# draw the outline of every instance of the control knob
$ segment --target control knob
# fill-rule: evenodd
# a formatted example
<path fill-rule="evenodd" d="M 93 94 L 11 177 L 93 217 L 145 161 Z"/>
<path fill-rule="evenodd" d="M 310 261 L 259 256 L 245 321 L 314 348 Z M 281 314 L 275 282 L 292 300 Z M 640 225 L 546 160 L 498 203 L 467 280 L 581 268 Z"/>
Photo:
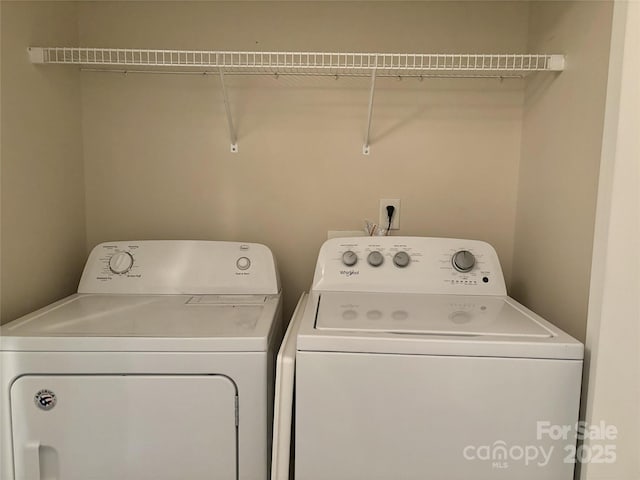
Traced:
<path fill-rule="evenodd" d="M 368 255 L 367 260 L 368 262 L 371 266 L 376 267 L 380 266 L 383 262 L 384 258 L 381 252 L 379 251 L 373 251 Z"/>
<path fill-rule="evenodd" d="M 350 250 L 344 252 L 342 256 L 342 260 L 343 264 L 350 267 L 355 265 L 357 263 L 358 259 L 357 254 L 354 252 Z"/>
<path fill-rule="evenodd" d="M 404 251 L 399 251 L 401 252 L 398 252 L 394 255 L 393 260 L 394 264 L 398 267 L 403 268 L 409 265 L 411 259 L 408 253 Z"/>
<path fill-rule="evenodd" d="M 127 273 L 132 268 L 134 261 L 133 257 L 130 253 L 126 252 L 118 252 L 110 257 L 109 262 L 109 269 L 115 274 L 121 275 Z"/>
<path fill-rule="evenodd" d="M 455 270 L 464 273 L 471 271 L 475 265 L 475 256 L 470 252 L 466 250 L 460 250 L 455 253 L 452 258 L 452 264 Z"/>
<path fill-rule="evenodd" d="M 236 265 L 239 270 L 247 270 L 251 267 L 251 262 L 249 258 L 244 256 L 239 258 L 238 258 L 236 262 Z"/>

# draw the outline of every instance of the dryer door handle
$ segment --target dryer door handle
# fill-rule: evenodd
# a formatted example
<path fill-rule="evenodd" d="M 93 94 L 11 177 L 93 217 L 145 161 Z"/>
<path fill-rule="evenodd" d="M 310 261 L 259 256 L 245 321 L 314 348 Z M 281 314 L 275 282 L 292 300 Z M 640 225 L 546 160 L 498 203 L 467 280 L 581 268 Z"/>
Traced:
<path fill-rule="evenodd" d="M 41 446 L 39 441 L 34 441 L 26 444 L 24 448 L 24 469 L 23 471 L 25 480 L 41 480 L 40 467 L 40 448 Z"/>

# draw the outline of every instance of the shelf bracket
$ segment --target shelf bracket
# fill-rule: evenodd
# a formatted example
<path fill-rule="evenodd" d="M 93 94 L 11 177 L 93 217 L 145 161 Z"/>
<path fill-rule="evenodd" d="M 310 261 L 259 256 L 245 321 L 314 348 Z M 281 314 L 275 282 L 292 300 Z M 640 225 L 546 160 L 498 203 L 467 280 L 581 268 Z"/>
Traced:
<path fill-rule="evenodd" d="M 224 72 L 221 67 L 219 70 L 224 102 L 228 124 L 231 145 L 230 146 L 230 150 L 233 154 L 238 152 L 237 138 L 233 123 L 228 97 L 228 95 L 224 79 Z"/>
<path fill-rule="evenodd" d="M 370 155 L 370 132 L 372 119 L 373 103 L 375 90 L 376 74 L 376 70 L 374 69 L 371 74 L 371 85 L 370 89 L 369 102 L 367 124 L 364 144 L 361 152 L 365 155 Z"/>
<path fill-rule="evenodd" d="M 45 59 L 44 56 L 44 48 L 40 47 L 28 47 L 28 52 L 29 58 L 31 63 L 38 64 L 43 64 Z"/>

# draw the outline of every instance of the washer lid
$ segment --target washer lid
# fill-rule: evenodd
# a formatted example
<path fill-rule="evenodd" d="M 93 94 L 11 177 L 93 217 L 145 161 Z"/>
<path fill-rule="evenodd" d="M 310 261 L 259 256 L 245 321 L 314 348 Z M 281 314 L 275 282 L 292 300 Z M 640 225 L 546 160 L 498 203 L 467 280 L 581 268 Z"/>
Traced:
<path fill-rule="evenodd" d="M 319 301 L 316 325 L 317 330 L 364 332 L 382 332 L 402 334 L 473 336 L 496 336 L 549 338 L 553 336 L 553 332 L 512 304 L 506 302 L 505 297 L 485 296 L 438 295 L 414 294 L 381 294 L 342 292 L 322 293 Z"/>
<path fill-rule="evenodd" d="M 280 297 L 276 295 L 129 295 L 76 294 L 3 326 L 1 350 L 55 350 L 78 351 L 108 350 L 121 351 L 192 351 L 265 351 Z"/>
<path fill-rule="evenodd" d="M 457 356 L 579 360 L 583 359 L 583 344 L 507 296 L 481 296 L 336 292 L 311 292 L 297 339 L 297 351 L 324 352 Z"/>

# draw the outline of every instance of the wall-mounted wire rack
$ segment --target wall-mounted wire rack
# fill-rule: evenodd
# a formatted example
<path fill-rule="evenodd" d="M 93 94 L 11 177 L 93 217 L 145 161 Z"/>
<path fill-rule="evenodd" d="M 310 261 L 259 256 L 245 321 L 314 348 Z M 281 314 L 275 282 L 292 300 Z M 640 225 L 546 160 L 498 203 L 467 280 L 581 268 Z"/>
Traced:
<path fill-rule="evenodd" d="M 30 47 L 32 63 L 91 65 L 125 67 L 161 67 L 211 69 L 224 69 L 225 73 L 268 74 L 289 74 L 368 75 L 375 69 L 377 76 L 424 76 L 436 72 L 441 74 L 462 75 L 466 73 L 492 77 L 521 76 L 538 71 L 561 71 L 564 67 L 564 55 L 518 54 L 426 54 L 368 53 L 287 52 L 211 51 L 90 48 Z"/>
<path fill-rule="evenodd" d="M 557 54 L 441 54 L 285 52 L 213 51 L 64 47 L 30 47 L 28 51 L 32 63 L 43 64 L 69 64 L 81 66 L 84 70 L 130 73 L 182 73 L 215 74 L 220 76 L 231 137 L 231 152 L 237 152 L 237 143 L 224 80 L 224 75 L 300 75 L 323 76 L 366 76 L 371 78 L 368 115 L 363 154 L 369 154 L 369 139 L 376 77 L 461 78 L 522 78 L 534 72 L 559 72 L 565 68 L 565 56 Z"/>

